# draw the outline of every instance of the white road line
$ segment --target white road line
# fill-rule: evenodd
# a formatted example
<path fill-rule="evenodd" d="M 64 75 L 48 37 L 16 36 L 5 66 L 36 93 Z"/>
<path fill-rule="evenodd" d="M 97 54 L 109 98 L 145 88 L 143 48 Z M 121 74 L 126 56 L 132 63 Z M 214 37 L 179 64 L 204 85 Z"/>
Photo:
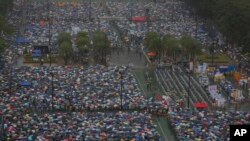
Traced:
<path fill-rule="evenodd" d="M 156 117 L 157 124 L 158 124 L 160 128 L 162 133 L 163 133 L 164 138 L 167 139 L 166 135 L 165 135 L 163 130 L 160 124 L 160 123 Z M 141 85 L 140 81 L 138 80 L 140 79 L 137 79 L 140 86 L 144 94 L 145 97 L 146 95 L 146 94 L 142 86 Z M 134 70 L 133 72 L 136 77 L 137 78 L 138 78 Z M 165 141 L 167 141 L 166 139 Z"/>
<path fill-rule="evenodd" d="M 159 126 L 163 134 L 164 138 L 167 139 L 166 135 L 165 135 L 160 123 L 156 117 L 157 124 L 159 125 Z M 164 140 L 166 141 L 168 140 Z"/>

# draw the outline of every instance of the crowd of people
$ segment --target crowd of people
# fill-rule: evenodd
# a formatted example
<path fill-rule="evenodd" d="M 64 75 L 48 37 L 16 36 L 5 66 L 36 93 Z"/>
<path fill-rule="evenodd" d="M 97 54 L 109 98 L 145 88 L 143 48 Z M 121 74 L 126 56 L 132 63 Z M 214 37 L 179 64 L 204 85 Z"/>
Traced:
<path fill-rule="evenodd" d="M 74 39 L 76 34 L 81 31 L 84 31 L 88 33 L 91 38 L 94 32 L 98 30 L 104 31 L 108 35 L 108 39 L 111 41 L 111 45 L 114 46 L 116 41 L 118 40 L 118 36 L 116 32 L 112 28 L 109 22 L 110 20 L 99 18 L 105 16 L 105 9 L 102 5 L 102 2 L 98 1 L 91 2 L 91 7 L 88 1 L 79 1 L 75 3 L 69 1 L 67 2 L 63 2 L 49 1 L 49 3 L 46 1 L 31 1 L 26 4 L 27 12 L 23 12 L 24 9 L 22 8 L 25 3 L 17 0 L 14 3 L 14 9 L 9 15 L 8 22 L 18 27 L 22 20 L 25 19 L 24 33 L 23 36 L 26 40 L 25 41 L 28 45 L 25 46 L 19 45 L 19 49 L 26 50 L 32 50 L 33 45 L 47 45 L 49 42 L 49 37 L 51 37 L 50 43 L 52 52 L 57 52 L 57 37 L 60 32 L 68 32 L 72 37 L 73 45 L 73 49 L 76 50 L 75 45 Z M 14 16 L 18 14 L 20 16 Z"/>
<path fill-rule="evenodd" d="M 50 71 L 49 67 L 24 67 L 13 69 L 12 76 L 5 75 L 2 85 L 5 88 L 9 88 L 10 82 L 11 80 L 12 94 L 8 95 L 8 91 L 3 91 L 5 98 L 1 99 L 7 104 L 15 101 L 12 106 L 22 108 L 26 108 L 50 109 L 52 105 L 51 98 L 52 89 L 54 94 L 53 101 L 55 109 L 66 109 L 66 107 L 70 107 L 74 109 L 83 109 L 120 108 L 121 86 L 122 90 L 123 105 L 125 109 L 132 109 L 136 107 L 146 108 L 148 104 L 146 98 L 142 94 L 136 80 L 131 72 L 129 72 L 127 67 L 120 67 L 114 66 L 106 67 L 98 65 L 91 67 L 54 67 Z M 11 73 L 8 71 L 4 73 Z M 53 86 L 51 85 L 53 80 Z"/>
<path fill-rule="evenodd" d="M 167 0 L 165 3 L 160 2 L 154 3 L 150 3 L 146 1 L 134 2 L 129 2 L 125 1 L 119 2 L 108 2 L 107 4 L 113 16 L 120 17 L 125 17 L 129 20 L 121 20 L 116 22 L 120 30 L 127 36 L 132 40 L 134 40 L 134 37 L 138 37 L 135 39 L 143 39 L 145 35 L 148 31 L 154 31 L 162 35 L 170 34 L 175 36 L 180 37 L 186 34 L 196 37 L 204 44 L 211 42 L 207 35 L 202 27 L 205 24 L 200 21 L 195 22 L 195 18 L 191 14 L 185 7 L 184 3 L 180 1 L 171 1 Z M 144 17 L 144 20 L 140 22 L 131 22 L 130 19 L 133 17 Z M 147 15 L 150 20 L 147 24 Z M 138 44 L 134 44 L 134 47 L 138 46 Z M 147 9 L 148 10 L 148 15 L 146 13 Z M 141 43 L 140 41 L 136 43 Z"/>
<path fill-rule="evenodd" d="M 112 66 L 106 67 L 98 65 L 89 67 L 78 66 L 36 67 L 26 67 L 16 68 L 12 66 L 16 61 L 14 48 L 8 48 L 5 53 L 5 66 L 0 78 L 1 79 L 0 98 L 0 113 L 2 120 L 3 129 L 2 135 L 8 140 L 84 140 L 88 141 L 97 140 L 126 140 L 130 139 L 135 141 L 146 140 L 151 140 L 155 141 L 160 140 L 160 136 L 153 123 L 151 114 L 166 109 L 162 103 L 144 97 L 134 76 L 129 70 L 129 68 L 124 66 Z M 31 49 L 33 45 L 47 44 L 49 33 L 49 25 L 51 29 L 52 43 L 56 52 L 58 33 L 64 31 L 69 32 L 73 36 L 80 31 L 87 31 L 91 37 L 96 29 L 104 30 L 114 46 L 117 42 L 118 35 L 113 29 L 111 24 L 104 18 L 97 18 L 108 16 L 119 17 L 144 16 L 146 9 L 149 9 L 149 16 L 155 21 L 150 23 L 144 22 L 132 23 L 128 20 L 123 20 L 115 22 L 124 35 L 137 40 L 131 44 L 131 47 L 138 47 L 141 43 L 147 31 L 156 31 L 162 35 L 167 34 L 172 34 L 180 38 L 185 33 L 193 36 L 200 40 L 203 44 L 211 44 L 212 42 L 207 33 L 202 30 L 203 23 L 197 19 L 198 23 L 196 23 L 195 19 L 182 2 L 178 1 L 167 1 L 164 3 L 148 3 L 145 5 L 141 2 L 132 3 L 112 1 L 107 3 L 95 1 L 89 6 L 88 0 L 75 3 L 67 2 L 60 3 L 54 2 L 50 2 L 48 7 L 46 2 L 40 1 L 31 1 L 27 6 L 26 20 L 27 24 L 24 37 L 28 39 L 29 43 L 23 46 L 19 46 L 21 50 L 27 50 Z M 250 115 L 246 113 L 222 112 L 210 112 L 204 111 L 194 112 L 173 109 L 170 113 L 170 120 L 172 125 L 175 129 L 179 140 L 228 140 L 228 136 L 229 124 L 249 124 L 250 119 Z M 20 10 L 21 0 L 16 0 L 14 3 L 14 10 L 10 13 L 8 21 L 13 24 L 18 26 L 20 20 Z M 120 109 L 121 101 L 121 96 L 123 100 L 122 105 L 123 109 L 141 109 L 128 112 L 124 111 L 120 112 L 110 111 L 110 109 Z M 100 112 L 100 109 L 108 110 L 110 112 Z M 8 39 L 9 40 L 15 41 L 15 36 Z M 16 46 L 13 42 L 9 42 L 11 46 Z M 106 10 L 104 4 L 108 7 L 108 13 Z M 47 22 L 50 17 L 51 25 Z M 92 17 L 92 21 L 88 18 Z"/>
<path fill-rule="evenodd" d="M 72 112 L 68 113 L 62 112 L 56 112 L 58 113 L 36 114 L 38 113 L 22 114 L 14 114 L 16 115 L 8 114 L 5 117 L 5 122 L 4 126 L 6 130 L 6 140 L 24 140 L 31 141 L 36 140 L 40 141 L 61 140 L 66 140 L 70 141 L 77 140 L 91 141 L 102 140 L 112 140 L 116 141 L 121 140 L 132 140 L 136 141 L 145 140 L 160 141 L 160 136 L 156 129 L 156 127 L 153 123 L 151 115 L 146 113 L 132 112 L 131 113 L 125 112 L 120 112 L 104 113 L 100 112 L 96 113 Z"/>
<path fill-rule="evenodd" d="M 31 67 L 11 68 L 14 66 L 6 66 L 3 71 L 0 90 L 2 94 L 0 102 L 1 108 L 1 114 L 4 118 L 3 123 L 5 136 L 7 140 L 19 140 L 26 139 L 30 140 L 39 139 L 50 139 L 53 137 L 57 140 L 68 138 L 78 140 L 84 139 L 89 140 L 114 139 L 112 140 L 125 139 L 145 140 L 144 139 L 160 140 L 160 137 L 151 120 L 151 114 L 164 113 L 165 108 L 160 102 L 155 102 L 152 98 L 148 100 L 143 96 L 135 78 L 128 68 L 124 66 L 119 67 L 115 66 L 104 67 L 100 65 L 89 67 L 76 66 L 56 67 Z M 121 98 L 120 98 L 121 86 L 122 88 L 123 107 L 125 111 L 117 113 L 120 109 Z M 106 111 L 104 114 L 98 111 Z M 54 97 L 51 96 L 53 91 Z"/>
<path fill-rule="evenodd" d="M 174 128 L 177 134 L 177 139 L 180 141 L 185 141 L 190 140 L 197 141 L 201 141 L 203 140 L 208 141 L 212 140 L 217 141 L 229 141 L 229 136 L 230 138 L 229 132 L 230 128 L 229 125 L 233 125 L 250 124 L 250 115 L 249 113 L 239 112 L 229 112 L 215 111 L 211 112 L 205 111 L 190 111 L 186 109 L 179 110 L 177 109 L 173 109 L 173 110 L 169 112 L 169 113 L 171 124 Z"/>
<path fill-rule="evenodd" d="M 213 27 L 214 37 L 210 37 L 210 28 L 205 26 L 205 22 L 195 15 L 193 10 L 189 8 L 184 2 L 168 0 L 163 1 L 157 1 L 156 3 L 142 0 L 142 1 L 131 2 L 127 1 L 92 1 L 91 4 L 87 1 L 67 2 L 55 2 L 53 1 L 48 4 L 46 1 L 33 1 L 28 3 L 27 8 L 27 14 L 25 15 L 27 23 L 25 27 L 26 31 L 24 36 L 32 43 L 31 48 L 33 44 L 43 44 L 49 40 L 49 24 L 48 19 L 50 19 L 51 35 L 52 43 L 56 50 L 56 40 L 59 32 L 65 31 L 70 33 L 73 37 L 78 31 L 87 31 L 91 37 L 94 31 L 99 29 L 106 32 L 111 43 L 112 46 L 120 46 L 118 43 L 119 39 L 117 31 L 112 28 L 114 26 L 110 24 L 110 19 L 104 17 L 112 17 L 116 18 L 115 23 L 123 35 L 128 38 L 130 48 L 131 47 L 136 48 L 142 45 L 143 39 L 147 31 L 155 31 L 161 35 L 170 34 L 179 38 L 185 34 L 191 35 L 200 41 L 204 45 L 208 47 L 214 43 L 218 45 L 215 49 L 215 52 L 225 52 L 240 65 L 238 67 L 247 69 L 249 65 L 244 63 L 248 59 L 240 54 L 240 49 L 227 44 L 224 37 Z M 16 7 L 10 15 L 9 22 L 15 24 L 19 24 L 21 1 L 17 0 L 15 2 Z M 144 17 L 144 22 L 130 22 L 131 17 Z M 149 16 L 150 21 L 148 24 L 146 16 L 147 15 Z M 119 17 L 123 19 L 119 21 Z M 148 14 L 146 14 L 147 9 L 148 10 Z"/>

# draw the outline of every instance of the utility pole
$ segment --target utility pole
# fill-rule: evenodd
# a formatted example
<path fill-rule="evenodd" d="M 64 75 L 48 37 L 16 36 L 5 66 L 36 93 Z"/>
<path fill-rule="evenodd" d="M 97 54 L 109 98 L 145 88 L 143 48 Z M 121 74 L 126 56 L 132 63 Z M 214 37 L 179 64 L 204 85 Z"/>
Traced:
<path fill-rule="evenodd" d="M 4 117 L 5 119 L 4 112 L 2 111 L 3 112 L 1 116 L 1 139 L 2 141 L 5 140 L 5 136 L 4 125 L 4 119 L 5 121 Z"/>
<path fill-rule="evenodd" d="M 123 72 L 122 71 L 118 72 L 120 73 L 120 109 L 123 110 L 123 104 L 122 106 L 123 101 L 121 100 L 123 100 L 122 96 L 123 88 L 123 81 L 122 83 L 123 77 Z"/>
<path fill-rule="evenodd" d="M 48 32 L 49 36 L 48 34 L 49 38 L 48 46 L 49 50 L 49 55 L 50 59 L 49 57 L 50 62 L 49 60 L 50 64 L 50 68 L 51 66 L 51 62 L 52 64 L 51 59 L 51 45 L 50 47 L 51 41 L 51 26 L 50 13 L 50 7 L 49 0 L 47 0 L 47 7 L 48 13 L 47 18 L 49 26 L 49 32 L 48 30 L 49 34 Z"/>
<path fill-rule="evenodd" d="M 89 0 L 89 22 L 91 19 L 91 8 L 92 10 L 91 5 L 91 0 Z"/>
<path fill-rule="evenodd" d="M 149 19 L 150 21 L 149 17 L 150 19 L 149 10 L 147 7 L 145 11 L 145 16 L 147 24 L 147 29 L 149 33 Z"/>
<path fill-rule="evenodd" d="M 12 81 L 13 67 L 13 61 L 11 66 L 10 64 L 10 72 L 9 85 L 9 89 L 11 95 L 12 93 Z M 13 59 L 13 58 L 12 57 L 12 59 Z"/>
<path fill-rule="evenodd" d="M 130 3 L 130 15 L 131 25 L 133 23 L 132 19 L 133 15 L 132 11 L 133 13 L 132 9 L 133 11 L 133 6 L 131 0 Z"/>
<path fill-rule="evenodd" d="M 214 44 L 212 44 L 210 52 L 212 56 L 211 58 L 212 60 L 211 59 L 212 67 L 214 66 L 214 50 L 215 42 L 212 43 Z"/>
<path fill-rule="evenodd" d="M 188 75 L 189 75 L 188 86 L 188 97 L 187 101 L 188 103 L 188 109 L 190 109 L 190 92 L 191 82 L 190 84 L 191 80 L 191 70 L 189 70 Z"/>
<path fill-rule="evenodd" d="M 52 78 L 51 81 L 51 99 L 52 97 L 51 102 L 52 106 L 52 110 L 54 110 L 54 101 L 53 103 L 54 95 L 54 87 L 53 80 L 54 82 L 53 78 L 54 80 L 54 76 L 53 72 L 50 72 Z"/>

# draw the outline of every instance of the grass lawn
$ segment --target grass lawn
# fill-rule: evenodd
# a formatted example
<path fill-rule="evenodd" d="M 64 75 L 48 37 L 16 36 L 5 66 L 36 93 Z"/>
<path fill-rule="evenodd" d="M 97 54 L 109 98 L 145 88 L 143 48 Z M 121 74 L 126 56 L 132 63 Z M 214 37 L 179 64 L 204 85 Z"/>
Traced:
<path fill-rule="evenodd" d="M 215 54 L 213 58 L 214 58 L 214 63 L 229 63 L 230 61 L 230 59 L 225 55 L 219 54 Z M 205 55 L 201 55 L 199 58 L 202 62 L 211 63 L 212 63 L 212 55 L 211 55 L 203 54 Z"/>
<path fill-rule="evenodd" d="M 134 71 L 135 77 L 136 77 L 139 84 L 139 85 L 143 91 L 144 95 L 148 98 L 154 96 L 154 94 L 160 92 L 162 95 L 163 93 L 163 92 L 160 86 L 157 81 L 153 71 L 148 69 L 137 69 L 135 70 Z M 154 122 L 157 126 L 157 130 L 158 130 L 161 136 L 163 141 L 177 141 L 176 137 L 174 132 L 169 124 L 169 121 L 164 117 L 154 117 Z M 148 91 L 146 85 L 146 84 L 144 76 L 144 72 L 145 74 L 147 70 L 152 78 L 152 91 Z"/>

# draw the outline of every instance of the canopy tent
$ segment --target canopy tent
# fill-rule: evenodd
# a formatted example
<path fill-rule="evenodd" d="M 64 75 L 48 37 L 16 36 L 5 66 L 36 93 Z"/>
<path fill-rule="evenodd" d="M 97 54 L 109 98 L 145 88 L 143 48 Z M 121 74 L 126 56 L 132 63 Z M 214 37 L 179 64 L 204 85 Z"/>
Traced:
<path fill-rule="evenodd" d="M 156 56 L 156 52 L 149 52 L 146 54 L 150 57 L 152 57 Z"/>
<path fill-rule="evenodd" d="M 145 19 L 147 19 L 143 16 L 135 16 L 137 17 L 133 17 L 130 19 L 134 22 L 145 22 Z"/>
<path fill-rule="evenodd" d="M 17 44 L 22 43 L 29 43 L 30 41 L 24 37 L 17 37 L 16 39 L 16 43 L 19 43 Z"/>
<path fill-rule="evenodd" d="M 31 83 L 27 81 L 23 81 L 19 84 L 22 86 L 26 87 L 31 86 Z"/>
<path fill-rule="evenodd" d="M 208 105 L 204 102 L 198 102 L 193 105 L 198 109 L 203 109 L 208 107 Z"/>

